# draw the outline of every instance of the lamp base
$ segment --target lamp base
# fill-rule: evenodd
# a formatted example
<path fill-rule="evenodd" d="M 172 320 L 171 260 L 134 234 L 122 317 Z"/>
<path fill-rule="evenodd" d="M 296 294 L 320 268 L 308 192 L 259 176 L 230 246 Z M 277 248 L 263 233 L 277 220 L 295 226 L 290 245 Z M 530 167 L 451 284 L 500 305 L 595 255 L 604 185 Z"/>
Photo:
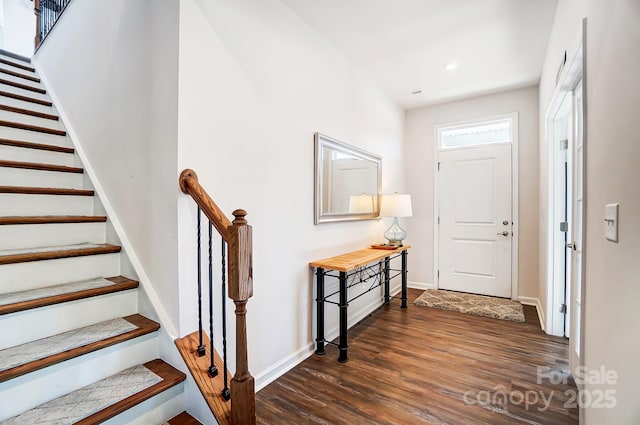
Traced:
<path fill-rule="evenodd" d="M 402 241 L 406 238 L 407 234 L 406 231 L 399 226 L 397 217 L 394 217 L 394 220 L 392 224 L 384 233 L 384 237 L 388 240 L 388 244 L 392 246 L 402 246 Z"/>

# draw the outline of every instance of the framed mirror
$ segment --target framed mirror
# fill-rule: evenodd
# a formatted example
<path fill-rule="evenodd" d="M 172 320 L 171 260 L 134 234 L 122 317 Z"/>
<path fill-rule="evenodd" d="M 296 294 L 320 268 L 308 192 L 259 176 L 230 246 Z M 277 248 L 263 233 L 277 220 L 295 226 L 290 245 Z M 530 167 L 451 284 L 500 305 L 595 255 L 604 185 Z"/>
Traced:
<path fill-rule="evenodd" d="M 374 219 L 379 216 L 379 201 L 381 193 L 381 169 L 382 161 L 380 157 L 316 132 L 314 139 L 315 148 L 315 224 L 330 222 Z"/>

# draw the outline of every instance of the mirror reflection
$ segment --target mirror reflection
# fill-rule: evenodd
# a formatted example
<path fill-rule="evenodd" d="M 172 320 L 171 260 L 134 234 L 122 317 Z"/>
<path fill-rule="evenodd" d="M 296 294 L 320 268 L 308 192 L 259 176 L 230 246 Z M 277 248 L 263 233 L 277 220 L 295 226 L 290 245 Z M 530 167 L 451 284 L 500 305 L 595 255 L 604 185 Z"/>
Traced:
<path fill-rule="evenodd" d="M 378 202 L 381 182 L 381 158 L 377 156 L 323 135 L 316 132 L 315 140 L 316 146 L 316 212 L 315 223 L 351 220 L 359 220 L 377 218 L 379 210 Z"/>

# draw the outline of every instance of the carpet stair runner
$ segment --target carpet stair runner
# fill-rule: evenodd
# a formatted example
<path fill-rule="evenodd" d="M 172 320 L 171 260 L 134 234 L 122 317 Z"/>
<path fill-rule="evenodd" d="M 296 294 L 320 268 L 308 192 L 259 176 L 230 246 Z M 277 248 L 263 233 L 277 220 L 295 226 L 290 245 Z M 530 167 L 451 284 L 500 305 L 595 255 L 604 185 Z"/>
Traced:
<path fill-rule="evenodd" d="M 149 424 L 192 425 L 201 423 L 184 411 L 181 383 L 185 380 L 185 375 L 158 357 L 158 332 L 160 324 L 138 313 L 138 282 L 136 278 L 121 275 L 121 265 L 127 258 L 116 242 L 107 243 L 108 217 L 96 212 L 97 202 L 62 122 L 35 70 L 25 58 L 0 50 L 0 335 L 0 424 L 99 424 L 109 419 L 112 424 Z"/>

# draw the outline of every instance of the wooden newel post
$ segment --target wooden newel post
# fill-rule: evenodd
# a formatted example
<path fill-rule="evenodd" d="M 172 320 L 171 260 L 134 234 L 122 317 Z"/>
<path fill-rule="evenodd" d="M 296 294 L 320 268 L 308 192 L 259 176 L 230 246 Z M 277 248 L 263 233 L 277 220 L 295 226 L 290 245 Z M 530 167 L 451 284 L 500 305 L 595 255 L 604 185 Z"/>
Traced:
<path fill-rule="evenodd" d="M 36 20 L 35 37 L 34 41 L 35 45 L 35 49 L 36 47 L 37 49 L 41 42 L 41 30 L 40 32 L 41 24 L 41 15 L 40 0 L 35 0 L 34 3 L 34 12 L 36 16 Z"/>
<path fill-rule="evenodd" d="M 240 209 L 233 212 L 234 218 L 232 225 L 228 227 L 229 259 L 229 280 L 228 295 L 234 301 L 236 308 L 236 369 L 235 374 L 231 381 L 231 412 L 234 425 L 256 425 L 255 404 L 255 394 L 254 379 L 251 375 L 248 368 L 246 321 L 246 305 L 248 300 L 253 294 L 252 269 L 252 229 L 245 220 L 246 211 Z"/>

